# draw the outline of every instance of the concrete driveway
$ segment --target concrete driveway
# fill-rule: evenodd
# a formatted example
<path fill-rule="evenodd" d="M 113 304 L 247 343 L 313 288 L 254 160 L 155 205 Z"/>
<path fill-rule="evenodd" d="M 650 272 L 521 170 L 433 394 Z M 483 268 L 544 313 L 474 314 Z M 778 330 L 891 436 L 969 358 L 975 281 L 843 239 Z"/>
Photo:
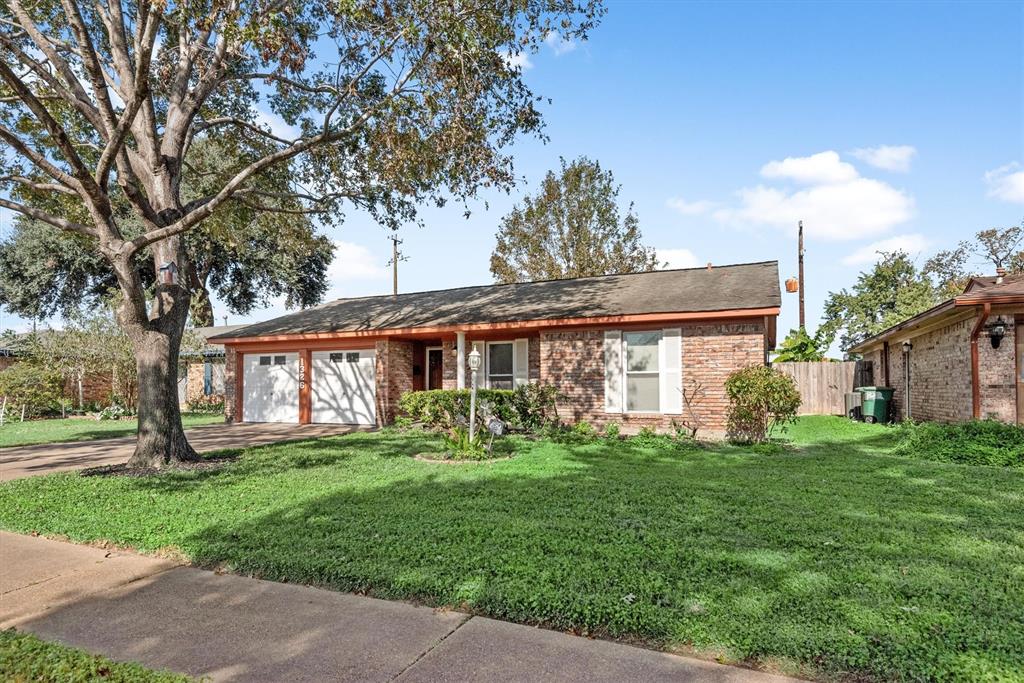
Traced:
<path fill-rule="evenodd" d="M 172 561 L 0 532 L 0 628 L 13 627 L 119 660 L 128 660 L 221 681 L 272 682 L 371 681 L 405 683 L 484 681 L 527 683 L 551 681 L 690 683 L 795 683 L 793 679 L 597 640 L 443 610 L 296 585 L 270 582 L 176 565 Z"/>
<path fill-rule="evenodd" d="M 135 436 L 79 442 L 42 444 L 0 449 L 0 481 L 50 473 L 126 462 L 132 454 L 135 446 Z M 206 425 L 187 429 L 185 433 L 189 441 L 196 450 L 202 453 L 231 448 L 239 448 L 349 433 L 361 428 L 343 425 L 313 424 L 307 425 L 272 423 L 248 423 Z"/>

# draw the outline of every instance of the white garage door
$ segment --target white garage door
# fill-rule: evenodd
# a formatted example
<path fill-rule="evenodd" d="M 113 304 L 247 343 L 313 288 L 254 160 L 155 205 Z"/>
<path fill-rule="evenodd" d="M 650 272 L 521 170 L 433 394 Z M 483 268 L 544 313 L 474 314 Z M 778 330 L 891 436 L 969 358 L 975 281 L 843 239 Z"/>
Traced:
<path fill-rule="evenodd" d="M 297 353 L 278 353 L 245 355 L 245 373 L 243 381 L 243 420 L 247 422 L 280 422 L 297 423 L 299 416 L 299 365 Z"/>
<path fill-rule="evenodd" d="M 370 425 L 375 424 L 375 352 L 371 350 L 318 351 L 312 354 L 312 395 L 311 418 L 313 423 L 328 423 Z"/>

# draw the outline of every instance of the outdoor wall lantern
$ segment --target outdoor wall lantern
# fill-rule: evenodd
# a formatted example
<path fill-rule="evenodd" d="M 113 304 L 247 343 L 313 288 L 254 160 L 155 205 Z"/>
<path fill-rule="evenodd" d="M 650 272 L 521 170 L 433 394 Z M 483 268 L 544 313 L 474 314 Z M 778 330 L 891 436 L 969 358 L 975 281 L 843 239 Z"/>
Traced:
<path fill-rule="evenodd" d="M 177 284 L 177 276 L 178 270 L 176 264 L 173 262 L 165 262 L 159 268 L 161 284 L 172 285 Z"/>
<path fill-rule="evenodd" d="M 1006 323 L 1000 315 L 996 321 L 988 326 L 990 342 L 993 349 L 998 349 L 1006 332 Z"/>
<path fill-rule="evenodd" d="M 904 341 L 902 345 L 902 349 L 904 354 L 909 354 L 912 348 L 912 343 L 908 340 Z"/>
<path fill-rule="evenodd" d="M 477 385 L 477 375 L 480 368 L 482 359 L 478 349 L 474 347 L 468 357 L 469 366 L 471 371 L 471 393 L 469 429 L 469 438 L 471 443 L 475 435 L 475 404 Z"/>

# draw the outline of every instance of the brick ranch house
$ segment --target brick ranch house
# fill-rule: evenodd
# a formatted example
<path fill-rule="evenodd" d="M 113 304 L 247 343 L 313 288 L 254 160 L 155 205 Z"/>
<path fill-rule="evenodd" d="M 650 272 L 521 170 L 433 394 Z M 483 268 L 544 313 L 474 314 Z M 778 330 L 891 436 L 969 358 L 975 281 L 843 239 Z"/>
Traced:
<path fill-rule="evenodd" d="M 674 421 L 697 421 L 705 435 L 724 432 L 727 403 L 723 382 L 733 370 L 764 362 L 774 345 L 780 294 L 777 261 L 759 263 L 486 286 L 339 300 L 210 338 L 210 342 L 224 345 L 226 357 L 226 411 L 228 421 L 363 424 L 382 425 L 395 419 L 400 395 L 411 390 L 469 388 L 468 354 L 476 347 L 483 359 L 478 386 L 509 389 L 527 382 L 551 384 L 560 390 L 559 413 L 564 420 L 669 428 Z"/>
<path fill-rule="evenodd" d="M 929 421 L 949 422 L 986 418 L 1024 425 L 1024 331 L 1024 276 L 972 278 L 963 293 L 864 341 L 850 350 L 872 361 L 876 382 L 893 388 L 898 417 Z"/>

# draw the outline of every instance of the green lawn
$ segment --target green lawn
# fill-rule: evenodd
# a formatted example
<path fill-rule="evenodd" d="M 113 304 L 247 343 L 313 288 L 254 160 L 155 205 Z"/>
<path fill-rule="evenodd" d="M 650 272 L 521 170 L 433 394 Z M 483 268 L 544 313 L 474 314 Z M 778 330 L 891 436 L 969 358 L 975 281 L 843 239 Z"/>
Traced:
<path fill-rule="evenodd" d="M 137 429 L 137 422 L 133 420 L 98 420 L 81 416 L 80 418 L 30 420 L 23 422 L 16 421 L 8 422 L 0 426 L 0 448 L 45 443 L 84 441 L 134 435 Z M 223 423 L 225 417 L 221 414 L 184 414 L 183 423 L 185 427 L 216 423 Z"/>
<path fill-rule="evenodd" d="M 0 680 L 19 682 L 37 682 L 86 683 L 101 681 L 109 683 L 187 683 L 191 678 L 177 674 L 153 671 L 133 663 L 117 662 L 57 643 L 43 641 L 32 635 L 4 629 L 0 634 Z"/>
<path fill-rule="evenodd" d="M 457 465 L 418 462 L 410 455 L 439 448 L 433 437 L 385 431 L 252 449 L 222 470 L 162 475 L 154 478 L 103 478 L 61 474 L 0 484 L 0 528 L 62 535 L 82 541 L 104 538 L 147 551 L 174 546 L 199 563 L 266 578 L 454 606 L 504 619 L 644 642 L 651 646 L 816 676 L 888 680 L 1024 680 L 1024 471 L 937 463 L 888 456 L 894 430 L 829 418 L 808 418 L 791 430 L 795 450 L 772 456 L 725 445 L 709 451 L 637 447 L 629 443 L 601 441 L 582 445 L 524 442 L 513 460 Z"/>

